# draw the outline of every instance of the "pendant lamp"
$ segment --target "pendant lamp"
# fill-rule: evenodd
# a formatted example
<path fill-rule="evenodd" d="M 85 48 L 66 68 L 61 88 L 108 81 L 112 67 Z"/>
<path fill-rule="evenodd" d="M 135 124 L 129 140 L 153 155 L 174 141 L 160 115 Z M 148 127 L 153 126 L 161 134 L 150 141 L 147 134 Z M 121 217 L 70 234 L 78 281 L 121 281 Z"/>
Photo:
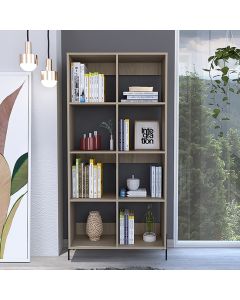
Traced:
<path fill-rule="evenodd" d="M 27 30 L 27 40 L 25 43 L 25 53 L 21 54 L 20 57 L 20 66 L 23 71 L 31 71 L 35 70 L 38 64 L 38 57 L 32 53 L 32 48 L 31 43 L 29 40 L 29 30 Z"/>
<path fill-rule="evenodd" d="M 41 71 L 41 82 L 43 86 L 48 87 L 52 87 L 56 86 L 57 82 L 57 72 L 52 70 L 52 59 L 50 59 L 50 44 L 49 33 L 49 29 L 47 32 L 48 54 L 48 56 L 46 60 L 46 69 L 43 71 Z"/>

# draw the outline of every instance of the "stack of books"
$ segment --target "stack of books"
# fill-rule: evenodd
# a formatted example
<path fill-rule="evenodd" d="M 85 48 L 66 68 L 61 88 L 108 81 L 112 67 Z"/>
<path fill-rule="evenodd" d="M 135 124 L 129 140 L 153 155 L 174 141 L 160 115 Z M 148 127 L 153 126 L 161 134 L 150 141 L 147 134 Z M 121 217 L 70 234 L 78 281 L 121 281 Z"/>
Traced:
<path fill-rule="evenodd" d="M 129 91 L 122 92 L 124 97 L 125 98 L 121 99 L 121 102 L 126 103 L 146 103 L 144 102 L 150 103 L 154 103 L 158 102 L 158 92 L 154 91 L 153 92 L 153 87 L 129 87 Z"/>
<path fill-rule="evenodd" d="M 161 198 L 162 196 L 162 167 L 160 166 L 151 166 L 150 169 L 150 183 L 151 197 L 156 198 Z"/>
<path fill-rule="evenodd" d="M 140 188 L 134 191 L 127 191 L 127 197 L 138 197 L 136 198 L 141 197 L 147 197 L 147 193 L 146 188 Z"/>
<path fill-rule="evenodd" d="M 88 163 L 82 162 L 80 158 L 76 158 L 76 163 L 72 167 L 72 198 L 102 198 L 102 192 L 103 174 L 102 163 L 95 163 L 94 159 L 90 159 Z"/>
<path fill-rule="evenodd" d="M 130 120 L 128 119 L 120 119 L 119 124 L 119 151 L 129 151 L 130 147 L 129 145 L 130 143 Z"/>
<path fill-rule="evenodd" d="M 134 211 L 126 209 L 125 210 L 121 209 L 120 212 L 120 218 L 119 216 L 120 222 L 119 221 L 120 228 L 120 245 L 133 245 L 134 243 Z"/>
<path fill-rule="evenodd" d="M 90 73 L 85 65 L 79 62 L 72 62 L 71 65 L 71 102 L 79 102 L 83 103 L 92 102 L 104 102 L 105 98 L 105 82 L 104 75 L 97 72 Z"/>

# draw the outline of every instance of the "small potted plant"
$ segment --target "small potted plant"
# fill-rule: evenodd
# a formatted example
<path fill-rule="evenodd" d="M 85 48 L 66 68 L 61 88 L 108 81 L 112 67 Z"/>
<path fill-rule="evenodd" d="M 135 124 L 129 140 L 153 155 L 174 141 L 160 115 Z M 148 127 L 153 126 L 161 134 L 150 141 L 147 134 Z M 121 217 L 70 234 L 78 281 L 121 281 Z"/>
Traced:
<path fill-rule="evenodd" d="M 221 121 L 229 120 L 229 116 L 227 115 L 227 111 L 226 106 L 230 104 L 230 97 L 231 93 L 236 94 L 240 94 L 240 72 L 239 68 L 240 62 L 240 49 L 233 47 L 229 46 L 222 48 L 217 48 L 214 54 L 207 59 L 210 65 L 209 69 L 203 69 L 209 73 L 210 81 L 210 96 L 211 101 L 210 105 L 214 106 L 212 113 L 213 118 L 219 121 L 215 128 L 220 130 L 219 136 L 223 136 L 223 132 L 221 130 Z M 218 100 L 217 95 L 220 95 L 220 101 Z"/>
<path fill-rule="evenodd" d="M 115 150 L 114 149 L 113 131 L 112 119 L 111 121 L 111 119 L 106 122 L 105 121 L 100 124 L 100 128 L 101 127 L 105 129 L 109 132 L 110 136 L 110 140 L 109 145 L 111 151 Z"/>

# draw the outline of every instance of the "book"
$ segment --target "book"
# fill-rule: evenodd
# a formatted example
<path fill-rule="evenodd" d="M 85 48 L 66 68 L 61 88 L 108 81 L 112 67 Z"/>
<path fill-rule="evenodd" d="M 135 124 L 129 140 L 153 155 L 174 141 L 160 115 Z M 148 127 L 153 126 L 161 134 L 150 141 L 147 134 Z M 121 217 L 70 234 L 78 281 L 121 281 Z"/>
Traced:
<path fill-rule="evenodd" d="M 83 182 L 84 178 L 83 180 L 84 163 L 82 162 L 81 161 L 79 168 L 79 197 L 82 198 L 83 198 L 83 186 L 84 180 Z"/>
<path fill-rule="evenodd" d="M 93 179 L 94 173 L 93 174 L 94 170 L 94 159 L 90 159 L 89 162 L 89 198 L 94 198 L 94 193 L 93 189 L 94 189 L 93 185 L 94 177 Z"/>
<path fill-rule="evenodd" d="M 80 63 L 76 62 L 72 63 L 71 64 L 71 98 L 72 102 L 79 102 L 80 100 Z"/>
<path fill-rule="evenodd" d="M 133 245 L 134 243 L 134 212 L 132 211 L 130 211 L 128 219 L 128 243 L 129 245 Z"/>
<path fill-rule="evenodd" d="M 93 198 L 97 198 L 98 193 L 98 189 L 97 184 L 98 183 L 97 176 L 98 172 L 97 167 L 98 166 L 94 164 L 93 167 Z"/>
<path fill-rule="evenodd" d="M 97 198 L 101 198 L 102 196 L 102 183 L 103 185 L 102 176 L 102 163 L 97 163 Z"/>
<path fill-rule="evenodd" d="M 119 124 L 119 150 L 122 151 L 124 150 L 124 120 L 122 119 L 120 119 Z"/>
<path fill-rule="evenodd" d="M 89 74 L 85 74 L 84 79 L 84 85 L 85 101 L 86 103 L 89 102 Z"/>
<path fill-rule="evenodd" d="M 148 95 L 150 96 L 146 95 L 128 95 L 127 98 L 127 100 L 133 100 L 135 99 L 144 100 L 148 101 L 146 100 L 158 100 L 158 96 L 156 95 L 157 96 L 153 95 Z"/>
<path fill-rule="evenodd" d="M 104 74 L 98 74 L 98 92 L 99 102 L 104 102 L 105 100 L 105 81 Z"/>
<path fill-rule="evenodd" d="M 156 198 L 159 197 L 159 170 L 157 165 L 155 168 L 155 196 Z"/>
<path fill-rule="evenodd" d="M 146 188 L 139 188 L 138 190 L 134 191 L 127 191 L 127 197 L 147 197 L 147 193 Z"/>
<path fill-rule="evenodd" d="M 89 165 L 85 165 L 84 167 L 85 179 L 85 196 L 83 197 L 88 198 L 89 198 Z"/>
<path fill-rule="evenodd" d="M 127 209 L 125 209 L 124 214 L 124 244 L 127 245 L 128 245 L 128 226 L 129 210 Z"/>
<path fill-rule="evenodd" d="M 156 176 L 157 174 L 156 179 L 156 197 L 157 197 L 161 198 L 162 196 L 162 168 L 163 167 L 159 166 L 157 167 L 156 168 Z"/>
<path fill-rule="evenodd" d="M 76 198 L 77 198 L 81 197 L 79 195 L 79 180 L 80 164 L 80 160 L 81 162 L 80 158 L 76 158 Z"/>
<path fill-rule="evenodd" d="M 149 92 L 147 91 L 151 92 L 153 91 L 153 87 L 139 86 L 131 86 L 130 88 L 129 86 L 129 91 L 132 92 Z"/>
<path fill-rule="evenodd" d="M 120 245 L 123 245 L 125 241 L 124 238 L 125 231 L 124 228 L 125 228 L 124 223 L 124 210 L 121 209 L 120 211 L 119 220 L 119 231 Z"/>
<path fill-rule="evenodd" d="M 155 188 L 155 174 L 156 168 L 155 166 L 151 166 L 150 171 L 150 185 L 151 193 L 151 197 L 154 197 L 152 198 L 156 197 Z"/>
<path fill-rule="evenodd" d="M 155 99 L 147 99 L 149 100 L 143 99 L 130 99 L 132 100 L 126 99 L 121 99 L 121 102 L 124 103 L 157 103 L 158 101 L 157 99 L 153 100 Z"/>
<path fill-rule="evenodd" d="M 76 198 L 76 167 L 74 164 L 72 167 L 72 198 Z"/>
<path fill-rule="evenodd" d="M 85 64 L 80 64 L 80 85 L 79 83 L 80 88 L 79 92 L 80 96 L 80 102 L 85 102 L 85 74 L 89 73 L 88 72 L 87 68 Z"/>
<path fill-rule="evenodd" d="M 128 92 L 124 91 L 123 94 L 125 96 L 158 96 L 158 92 L 157 91 L 151 92 Z"/>
<path fill-rule="evenodd" d="M 124 119 L 124 151 L 129 151 L 129 143 L 130 135 L 129 137 L 130 123 L 129 125 L 130 121 L 129 119 Z"/>

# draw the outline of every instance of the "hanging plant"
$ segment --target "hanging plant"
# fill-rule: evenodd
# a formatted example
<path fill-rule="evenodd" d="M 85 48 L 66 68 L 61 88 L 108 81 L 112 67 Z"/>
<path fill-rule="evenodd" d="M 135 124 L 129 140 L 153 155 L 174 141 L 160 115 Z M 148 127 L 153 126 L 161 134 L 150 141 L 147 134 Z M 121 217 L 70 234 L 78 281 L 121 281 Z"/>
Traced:
<path fill-rule="evenodd" d="M 221 121 L 225 121 L 230 119 L 227 113 L 227 107 L 230 103 L 230 97 L 231 93 L 236 95 L 240 94 L 240 74 L 237 68 L 240 64 L 240 49 L 234 47 L 228 46 L 224 48 L 217 48 L 214 55 L 209 57 L 208 61 L 210 65 L 209 69 L 202 69 L 209 73 L 210 81 L 210 88 L 211 100 L 210 105 L 214 106 L 212 113 L 212 117 L 216 119 L 216 124 L 215 128 L 220 130 L 219 135 L 222 136 L 223 134 L 221 127 Z M 220 94 L 220 100 L 218 99 Z"/>

